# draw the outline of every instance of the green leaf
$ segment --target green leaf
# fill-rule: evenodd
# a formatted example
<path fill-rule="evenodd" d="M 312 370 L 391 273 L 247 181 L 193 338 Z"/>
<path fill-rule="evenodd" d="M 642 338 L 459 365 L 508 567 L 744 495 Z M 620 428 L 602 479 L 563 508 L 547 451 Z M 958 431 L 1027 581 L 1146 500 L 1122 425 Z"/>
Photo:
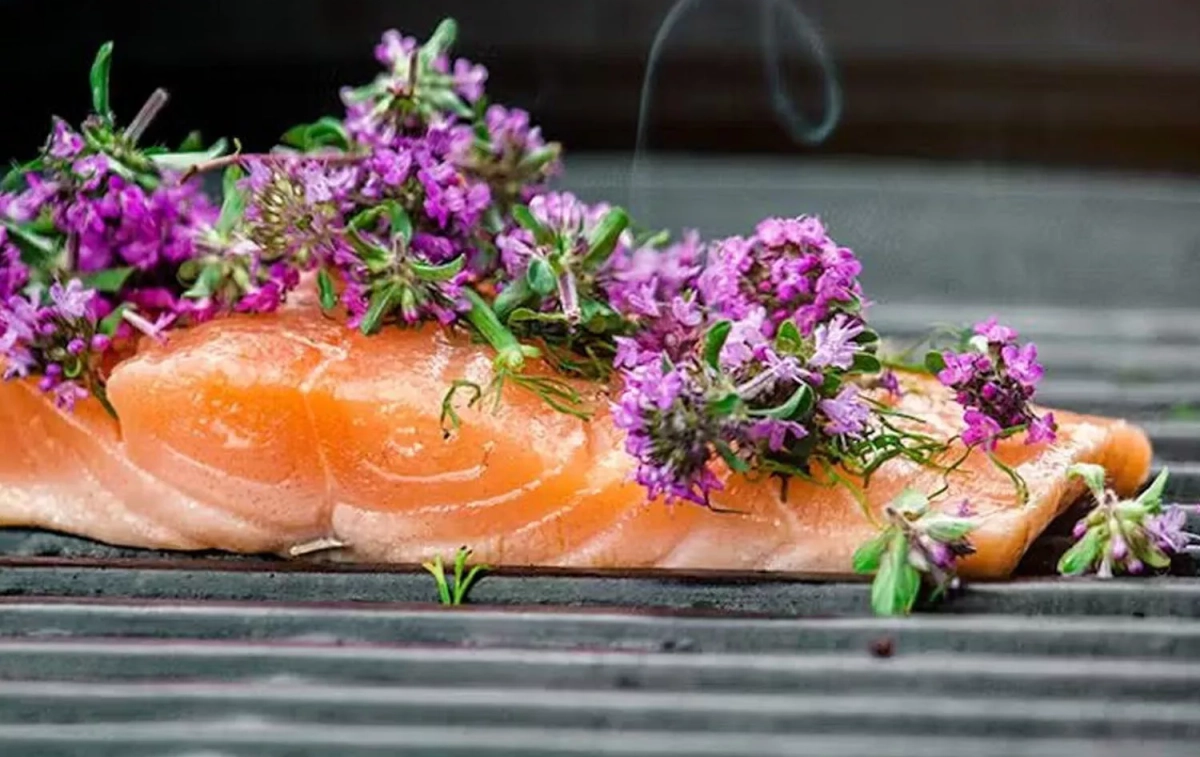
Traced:
<path fill-rule="evenodd" d="M 1163 494 L 1169 475 L 1169 469 L 1164 468 L 1149 486 L 1136 498 L 1135 502 L 1146 507 L 1154 512 L 1161 508 Z"/>
<path fill-rule="evenodd" d="M 391 283 L 383 289 L 374 293 L 371 297 L 367 311 L 360 325 L 360 331 L 366 335 L 372 335 L 377 331 L 383 318 L 394 309 L 401 299 L 402 295 L 402 286 L 398 283 Z"/>
<path fill-rule="evenodd" d="M 554 293 L 557 287 L 556 278 L 548 262 L 541 258 L 535 257 L 530 262 L 525 278 L 531 290 L 538 295 L 544 297 Z"/>
<path fill-rule="evenodd" d="M 13 163 L 11 168 L 0 182 L 0 192 L 13 192 L 25 188 L 25 175 L 32 172 L 40 171 L 44 166 L 43 158 L 39 157 L 22 164 Z"/>
<path fill-rule="evenodd" d="M 431 63 L 439 56 L 448 52 L 455 42 L 457 35 L 457 22 L 452 18 L 445 18 L 437 26 L 427 42 L 422 46 L 420 54 L 425 60 L 427 64 Z"/>
<path fill-rule="evenodd" d="M 738 457 L 730 445 L 726 442 L 722 440 L 718 440 L 715 445 L 718 453 L 729 468 L 733 471 L 739 473 L 744 473 L 750 470 L 750 465 L 745 461 Z"/>
<path fill-rule="evenodd" d="M 426 571 L 432 574 L 438 591 L 441 604 L 446 605 L 452 605 L 452 599 L 450 590 L 444 570 L 443 563 L 440 554 L 432 561 L 421 564 Z"/>
<path fill-rule="evenodd" d="M 283 144 L 296 148 L 304 152 L 309 152 L 321 147 L 334 147 L 344 151 L 350 148 L 350 138 L 343 125 L 338 119 L 326 116 L 319 119 L 315 122 L 307 124 L 299 124 L 287 130 L 281 138 Z"/>
<path fill-rule="evenodd" d="M 413 234 L 413 223 L 407 211 L 396 201 L 384 203 L 389 219 L 389 229 L 393 237 L 398 236 L 402 238 L 406 244 L 411 241 Z"/>
<path fill-rule="evenodd" d="M 151 161 L 158 167 L 176 171 L 184 171 L 197 165 L 220 157 L 228 151 L 228 141 L 223 138 L 215 142 L 208 150 L 157 154 L 151 156 Z"/>
<path fill-rule="evenodd" d="M 203 150 L 203 142 L 202 133 L 198 130 L 194 130 L 189 132 L 179 146 L 176 152 L 186 153 L 187 152 L 197 152 Z"/>
<path fill-rule="evenodd" d="M 956 541 L 965 537 L 977 527 L 976 523 L 968 519 L 945 516 L 939 516 L 924 521 L 924 529 L 929 536 L 938 541 L 945 543 Z"/>
<path fill-rule="evenodd" d="M 937 374 L 946 368 L 945 358 L 941 352 L 935 351 L 930 351 L 925 354 L 924 363 L 925 369 L 932 374 Z"/>
<path fill-rule="evenodd" d="M 893 527 L 882 531 L 857 548 L 852 558 L 853 572 L 860 574 L 868 574 L 876 572 L 879 568 L 883 556 L 895 532 Z"/>
<path fill-rule="evenodd" d="M 1105 538 L 1099 527 L 1089 529 L 1079 541 L 1063 554 L 1058 563 L 1057 569 L 1060 574 L 1066 576 L 1078 576 L 1086 572 L 1098 559 L 1104 546 Z"/>
<path fill-rule="evenodd" d="M 906 615 L 910 613 L 919 593 L 921 580 L 920 574 L 908 561 L 909 544 L 904 534 L 896 530 L 892 535 L 873 582 L 871 594 L 871 604 L 875 613 L 882 616 Z"/>
<path fill-rule="evenodd" d="M 182 296 L 189 299 L 204 299 L 212 297 L 221 285 L 223 277 L 220 263 L 215 263 L 204 266 L 193 284 Z"/>
<path fill-rule="evenodd" d="M 523 205 L 514 205 L 511 211 L 514 220 L 524 229 L 531 232 L 539 245 L 550 245 L 554 242 L 553 234 L 535 218 L 527 206 Z"/>
<path fill-rule="evenodd" d="M 719 361 L 721 351 L 732 329 L 732 323 L 727 320 L 722 320 L 713 325 L 708 331 L 705 338 L 704 357 L 706 362 L 715 370 L 719 370 L 720 366 Z"/>
<path fill-rule="evenodd" d="M 113 42 L 109 41 L 100 46 L 90 71 L 90 83 L 92 96 L 93 112 L 107 119 L 111 118 L 109 84 L 111 61 L 113 50 Z"/>
<path fill-rule="evenodd" d="M 561 145 L 557 143 L 550 143 L 525 155 L 518 163 L 518 170 L 529 173 L 540 171 L 560 157 L 562 150 Z"/>
<path fill-rule="evenodd" d="M 123 302 L 116 307 L 113 311 L 99 322 L 97 326 L 97 331 L 109 337 L 113 336 L 123 320 L 123 315 L 131 306 L 128 302 Z"/>
<path fill-rule="evenodd" d="M 246 196 L 238 186 L 244 175 L 242 169 L 235 165 L 230 165 L 224 172 L 222 181 L 223 191 L 223 197 L 221 210 L 215 229 L 223 237 L 227 237 L 244 214 L 246 203 Z"/>
<path fill-rule="evenodd" d="M 784 403 L 774 408 L 750 410 L 750 414 L 757 417 L 767 417 L 782 420 L 792 419 L 806 415 L 813 407 L 815 400 L 815 395 L 810 386 L 803 382 Z"/>
<path fill-rule="evenodd" d="M 327 312 L 333 310 L 337 303 L 337 296 L 335 290 L 334 284 L 330 275 L 326 269 L 322 267 L 318 272 L 317 277 L 317 282 L 320 305 L 323 311 Z"/>
<path fill-rule="evenodd" d="M 510 314 L 530 300 L 534 293 L 529 285 L 526 277 L 520 277 L 515 279 L 497 295 L 493 304 L 494 312 L 502 322 L 508 321 Z"/>
<path fill-rule="evenodd" d="M 741 405 L 742 401 L 739 395 L 735 392 L 730 392 L 721 398 L 708 403 L 709 410 L 714 416 L 721 417 L 726 417 L 733 414 Z"/>
<path fill-rule="evenodd" d="M 779 327 L 775 342 L 777 351 L 782 353 L 793 354 L 797 353 L 803 348 L 803 340 L 799 331 L 794 322 L 790 320 L 786 320 Z"/>
<path fill-rule="evenodd" d="M 899 512 L 919 516 L 923 514 L 927 511 L 929 504 L 929 500 L 927 495 L 918 490 L 910 488 L 906 488 L 899 493 L 891 502 L 891 506 Z"/>
<path fill-rule="evenodd" d="M 1106 472 L 1103 466 L 1087 463 L 1077 463 L 1070 466 L 1067 471 L 1068 477 L 1075 477 L 1083 480 L 1096 498 L 1098 502 L 1103 500 L 1106 478 Z"/>
<path fill-rule="evenodd" d="M 9 238 L 20 250 L 22 262 L 29 266 L 39 268 L 46 268 L 54 261 L 60 251 L 56 240 L 36 233 L 19 224 L 0 218 L 0 225 L 7 229 Z"/>
<path fill-rule="evenodd" d="M 883 368 L 880 360 L 873 355 L 863 352 L 859 352 L 854 355 L 851 371 L 859 373 L 878 373 Z"/>
<path fill-rule="evenodd" d="M 447 281 L 455 277 L 463 270 L 466 260 L 465 255 L 461 255 L 446 264 L 436 265 L 414 262 L 409 265 L 419 279 L 430 282 L 442 282 Z"/>
<path fill-rule="evenodd" d="M 586 270 L 595 271 L 602 267 L 611 255 L 617 244 L 621 235 L 629 225 L 629 217 L 622 208 L 617 207 L 609 210 L 592 231 L 587 240 L 587 250 L 584 256 L 583 263 Z"/>
<path fill-rule="evenodd" d="M 425 101 L 439 111 L 448 112 L 463 118 L 470 118 L 474 115 L 470 107 L 453 91 L 448 89 L 436 89 L 425 93 Z"/>
<path fill-rule="evenodd" d="M 879 343 L 880 338 L 878 333 L 870 329 L 865 329 L 853 340 L 860 345 L 867 345 Z"/>
<path fill-rule="evenodd" d="M 132 267 L 117 267 L 84 274 L 79 277 L 84 287 L 88 289 L 92 289 L 105 293 L 115 293 L 120 291 L 136 269 Z"/>

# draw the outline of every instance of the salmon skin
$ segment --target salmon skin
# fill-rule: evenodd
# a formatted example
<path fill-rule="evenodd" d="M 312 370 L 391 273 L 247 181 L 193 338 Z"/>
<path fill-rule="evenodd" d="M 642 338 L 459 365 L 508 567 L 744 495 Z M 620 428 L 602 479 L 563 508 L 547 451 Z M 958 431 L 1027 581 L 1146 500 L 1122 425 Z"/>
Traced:
<path fill-rule="evenodd" d="M 269 316 L 233 317 L 174 333 L 168 346 L 150 345 L 115 369 L 107 387 L 120 424 L 91 399 L 69 414 L 58 410 L 29 383 L 0 384 L 0 420 L 8 429 L 0 464 L 0 525 L 42 527 L 120 545 L 161 549 L 293 554 L 298 546 L 326 539 L 342 545 L 337 559 L 412 563 L 467 546 L 490 565 L 759 570 L 846 574 L 852 552 L 875 531 L 849 490 L 791 479 L 784 498 L 779 481 L 729 476 L 710 508 L 647 502 L 607 411 L 606 397 L 595 385 L 581 386 L 599 411 L 589 422 L 555 411 L 524 390 L 507 388 L 497 409 L 460 407 L 462 426 L 447 437 L 440 424 L 441 401 L 452 380 L 465 378 L 485 385 L 491 376 L 491 351 L 438 329 L 391 330 L 368 339 L 306 307 Z M 1076 461 L 1103 464 L 1118 492 L 1131 495 L 1147 478 L 1152 451 L 1144 432 L 1124 422 L 1057 411 L 1059 438 L 1046 446 L 1003 441 L 997 454 L 1023 477 L 1031 495 L 1022 506 L 1010 479 L 983 456 L 973 452 L 933 506 L 951 512 L 968 500 L 980 524 L 971 537 L 978 551 L 960 566 L 967 577 L 1006 577 L 1042 529 L 1083 491 L 1065 472 Z M 949 439 L 960 430 L 960 409 L 944 389 L 928 377 L 908 377 L 896 410 L 924 419 L 924 432 Z M 896 458 L 874 474 L 865 495 L 876 515 L 902 488 L 938 489 L 943 474 Z"/>

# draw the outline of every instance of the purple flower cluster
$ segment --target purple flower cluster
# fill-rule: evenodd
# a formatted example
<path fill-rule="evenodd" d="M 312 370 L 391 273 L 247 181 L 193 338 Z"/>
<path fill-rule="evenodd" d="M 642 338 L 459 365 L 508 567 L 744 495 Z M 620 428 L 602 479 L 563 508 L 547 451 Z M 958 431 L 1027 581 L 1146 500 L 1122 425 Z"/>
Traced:
<path fill-rule="evenodd" d="M 762 221 L 751 238 L 731 237 L 713 245 L 708 264 L 698 280 L 699 290 L 706 304 L 722 317 L 738 320 L 746 317 L 759 306 L 765 308 L 764 335 L 770 337 L 785 320 L 792 320 L 804 336 L 840 311 L 859 312 L 865 305 L 857 278 L 861 271 L 861 264 L 850 250 L 836 244 L 828 235 L 821 221 L 813 216 L 788 219 L 772 218 Z"/>
<path fill-rule="evenodd" d="M 96 322 L 92 314 L 95 292 L 83 288 L 77 279 L 65 285 L 56 283 L 51 286 L 44 301 L 41 290 L 36 288 L 28 295 L 10 293 L 0 300 L 0 356 L 4 360 L 3 380 L 40 375 L 38 386 L 42 391 L 53 394 L 56 404 L 63 409 L 73 409 L 77 401 L 88 396 L 87 382 L 92 379 L 99 355 L 111 346 L 110 338 L 96 332 Z"/>
<path fill-rule="evenodd" d="M 964 443 L 994 449 L 1000 437 L 1009 429 L 1024 427 L 1027 431 L 1026 443 L 1033 444 L 1053 441 L 1057 427 L 1052 412 L 1040 417 L 1029 406 L 1044 371 L 1038 361 L 1035 344 L 1018 345 L 1016 332 L 992 318 L 976 325 L 972 349 L 961 353 L 947 351 L 942 356 L 945 366 L 937 375 L 941 383 L 955 391 L 956 401 L 964 407 L 964 422 L 966 426 L 962 436 Z"/>
<path fill-rule="evenodd" d="M 790 457 L 793 444 L 804 439 L 809 453 L 820 455 L 826 444 L 849 448 L 871 433 L 873 411 L 855 384 L 840 378 L 856 365 L 866 328 L 858 316 L 863 300 L 857 278 L 860 267 L 850 251 L 833 243 L 815 218 L 764 220 L 753 239 L 730 238 L 706 250 L 693 235 L 666 249 L 636 249 L 614 257 L 604 284 L 610 303 L 638 325 L 630 337 L 617 337 L 616 366 L 622 370 L 626 384 L 614 418 L 630 435 L 629 451 L 639 460 L 638 480 L 654 492 L 671 491 L 662 482 L 675 470 L 681 498 L 694 499 L 713 488 L 710 466 L 719 455 L 730 465 L 753 467 L 777 455 L 801 467 L 808 463 Z M 682 385 L 682 411 L 671 416 L 671 428 L 662 427 L 661 390 Z M 714 333 L 722 334 L 718 353 L 704 357 Z M 679 366 L 672 369 L 670 382 L 661 374 L 663 365 Z M 670 457 L 669 450 L 688 450 L 684 457 Z M 681 444 L 680 437 L 694 433 L 692 444 Z"/>
<path fill-rule="evenodd" d="M 625 448 L 638 462 L 637 481 L 646 488 L 650 498 L 662 496 L 669 502 L 683 500 L 707 505 L 712 492 L 723 487 L 712 467 L 716 444 L 727 439 L 729 432 L 717 418 L 707 411 L 707 394 L 691 376 L 676 368 L 652 361 L 635 367 L 624 374 L 624 389 L 613 409 L 614 423 L 626 432 Z"/>

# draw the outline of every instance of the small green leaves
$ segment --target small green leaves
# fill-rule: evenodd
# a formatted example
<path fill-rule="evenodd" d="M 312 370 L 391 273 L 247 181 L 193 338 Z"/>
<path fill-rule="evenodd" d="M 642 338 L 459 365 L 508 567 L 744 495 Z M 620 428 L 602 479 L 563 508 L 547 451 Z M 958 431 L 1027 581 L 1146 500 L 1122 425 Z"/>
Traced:
<path fill-rule="evenodd" d="M 420 55 L 426 59 L 426 63 L 430 64 L 438 57 L 448 52 L 456 40 L 458 31 L 456 21 L 452 18 L 445 18 L 439 24 L 426 43 L 421 48 Z"/>
<path fill-rule="evenodd" d="M 365 335 L 371 335 L 377 332 L 382 322 L 383 318 L 400 304 L 404 288 L 397 282 L 391 282 L 381 289 L 374 292 L 369 301 L 368 309 L 360 324 L 360 331 Z"/>
<path fill-rule="evenodd" d="M 708 403 L 709 410 L 712 414 L 718 417 L 728 417 L 738 410 L 742 405 L 741 397 L 735 392 L 730 392 L 717 399 Z"/>
<path fill-rule="evenodd" d="M 739 457 L 728 443 L 723 440 L 718 440 L 715 445 L 717 452 L 728 467 L 733 471 L 739 473 L 744 473 L 750 470 L 750 465 Z"/>
<path fill-rule="evenodd" d="M 584 268 L 592 271 L 599 270 L 609 258 L 615 248 L 620 236 L 629 225 L 629 219 L 625 211 L 618 207 L 610 210 L 593 229 L 587 240 L 587 249 L 583 261 Z"/>
<path fill-rule="evenodd" d="M 852 559 L 854 573 L 865 574 L 873 573 L 878 570 L 883 556 L 891 540 L 893 532 L 890 528 L 882 531 L 869 541 L 859 546 Z"/>
<path fill-rule="evenodd" d="M 44 167 L 44 159 L 39 157 L 22 164 L 13 163 L 11 168 L 0 181 L 0 192 L 13 192 L 22 189 L 25 185 L 25 178 L 26 174 L 39 171 Z"/>
<path fill-rule="evenodd" d="M 227 238 L 244 213 L 246 205 L 246 197 L 238 185 L 245 175 L 242 169 L 234 164 L 225 169 L 222 182 L 223 196 L 221 209 L 215 228 L 218 234 L 223 238 Z"/>
<path fill-rule="evenodd" d="M 97 332 L 106 336 L 113 337 L 124 318 L 124 314 L 131 309 L 131 305 L 126 302 L 122 302 L 108 315 L 97 324 Z"/>
<path fill-rule="evenodd" d="M 32 267 L 45 269 L 52 264 L 60 251 L 58 245 L 55 240 L 37 233 L 25 226 L 0 218 L 0 225 L 7 230 L 9 238 L 19 248 L 22 262 Z"/>
<path fill-rule="evenodd" d="M 341 121 L 335 118 L 326 116 L 311 124 L 300 124 L 289 129 L 280 139 L 283 144 L 296 148 L 303 152 L 310 152 L 329 147 L 344 151 L 349 149 L 351 141 Z"/>
<path fill-rule="evenodd" d="M 319 301 L 322 310 L 327 313 L 333 310 L 337 303 L 337 296 L 332 278 L 326 269 L 323 266 L 318 272 L 317 277 L 317 281 Z"/>
<path fill-rule="evenodd" d="M 411 269 L 418 278 L 427 282 L 443 282 L 451 280 L 463 270 L 466 260 L 465 256 L 461 255 L 444 264 L 437 265 L 421 263 L 414 261 L 409 264 Z"/>
<path fill-rule="evenodd" d="M 786 420 L 806 416 L 815 404 L 815 394 L 810 386 L 806 383 L 801 383 L 789 398 L 782 404 L 773 408 L 750 411 L 750 415 L 758 417 L 766 417 L 781 420 Z"/>
<path fill-rule="evenodd" d="M 923 493 L 914 489 L 906 488 L 895 497 L 891 504 L 894 509 L 907 516 L 914 516 L 919 517 L 927 512 L 929 505 L 929 498 Z"/>
<path fill-rule="evenodd" d="M 531 233 L 539 245 L 551 245 L 554 241 L 554 236 L 532 213 L 526 205 L 514 205 L 511 211 L 514 220 L 523 228 Z"/>
<path fill-rule="evenodd" d="M 503 321 L 507 321 L 512 314 L 531 299 L 535 294 L 528 282 L 528 277 L 519 277 L 512 280 L 497 296 L 493 303 L 494 312 Z"/>
<path fill-rule="evenodd" d="M 562 151 L 561 145 L 557 143 L 550 143 L 540 148 L 530 152 L 522 158 L 518 165 L 519 170 L 526 173 L 535 173 L 542 170 L 548 165 L 558 159 Z"/>
<path fill-rule="evenodd" d="M 408 213 L 400 203 L 393 201 L 383 203 L 389 219 L 389 229 L 392 236 L 401 238 L 406 244 L 412 240 L 413 232 L 413 223 Z M 461 263 L 458 268 L 461 270 Z"/>
<path fill-rule="evenodd" d="M 908 558 L 909 548 L 908 541 L 904 534 L 897 530 L 891 534 L 886 550 L 880 561 L 879 567 L 872 585 L 871 596 L 872 608 L 877 615 L 886 616 L 906 615 L 910 613 L 919 594 L 921 583 L 920 573 L 910 563 Z"/>
<path fill-rule="evenodd" d="M 192 286 L 183 294 L 184 298 L 201 300 L 213 297 L 223 282 L 224 278 L 222 267 L 219 262 L 213 262 L 205 265 L 201 268 Z"/>
<path fill-rule="evenodd" d="M 1152 512 L 1157 512 L 1161 507 L 1163 494 L 1169 475 L 1169 469 L 1164 468 L 1150 485 L 1135 500 L 1136 503 L 1145 507 Z"/>
<path fill-rule="evenodd" d="M 944 516 L 930 517 L 925 524 L 925 531 L 936 541 L 951 542 L 964 538 L 976 528 L 976 524 L 969 519 Z"/>
<path fill-rule="evenodd" d="M 113 50 L 113 42 L 109 41 L 100 46 L 90 71 L 90 82 L 92 97 L 93 111 L 98 115 L 107 120 L 111 120 L 109 85 L 111 62 Z"/>
<path fill-rule="evenodd" d="M 1077 463 L 1070 466 L 1067 471 L 1068 477 L 1081 478 L 1098 501 L 1103 501 L 1105 488 L 1106 472 L 1103 466 L 1086 463 Z"/>
<path fill-rule="evenodd" d="M 883 368 L 880 360 L 873 355 L 863 352 L 859 352 L 854 355 L 852 366 L 850 371 L 856 373 L 863 373 L 870 374 L 877 373 Z"/>
<path fill-rule="evenodd" d="M 117 293 L 122 289 L 136 269 L 132 267 L 116 267 L 79 275 L 85 289 L 92 289 L 104 293 Z"/>
<path fill-rule="evenodd" d="M 154 165 L 160 168 L 183 172 L 196 166 L 222 156 L 228 151 L 229 143 L 223 137 L 206 150 L 184 151 L 169 153 L 161 153 L 151 154 L 150 150 L 145 151 L 149 156 Z"/>
<path fill-rule="evenodd" d="M 732 329 L 732 323 L 727 320 L 721 320 L 714 324 L 708 331 L 705 337 L 704 350 L 704 358 L 706 363 L 715 370 L 720 370 L 720 353 Z"/>
<path fill-rule="evenodd" d="M 786 320 L 780 326 L 776 338 L 775 343 L 777 351 L 783 354 L 796 354 L 800 352 L 804 345 L 803 340 L 794 322 L 790 320 Z"/>
<path fill-rule="evenodd" d="M 1065 553 L 1061 557 L 1057 566 L 1058 572 L 1065 576 L 1075 576 L 1082 575 L 1098 562 L 1106 542 L 1106 529 L 1098 527 L 1088 529 L 1084 536 Z"/>
<path fill-rule="evenodd" d="M 441 604 L 448 606 L 458 606 L 463 604 L 468 593 L 482 573 L 490 569 L 487 565 L 473 566 L 468 572 L 467 563 L 472 551 L 465 547 L 460 547 L 455 556 L 453 588 L 446 576 L 441 556 L 436 556 L 432 561 L 423 563 L 422 567 L 433 575 Z"/>
<path fill-rule="evenodd" d="M 544 258 L 534 257 L 530 261 L 525 278 L 525 281 L 532 292 L 542 297 L 549 296 L 557 290 L 557 281 L 554 273 L 550 265 Z"/>
<path fill-rule="evenodd" d="M 945 358 L 941 352 L 935 351 L 930 351 L 926 353 L 924 360 L 924 367 L 929 373 L 935 375 L 946 368 Z"/>

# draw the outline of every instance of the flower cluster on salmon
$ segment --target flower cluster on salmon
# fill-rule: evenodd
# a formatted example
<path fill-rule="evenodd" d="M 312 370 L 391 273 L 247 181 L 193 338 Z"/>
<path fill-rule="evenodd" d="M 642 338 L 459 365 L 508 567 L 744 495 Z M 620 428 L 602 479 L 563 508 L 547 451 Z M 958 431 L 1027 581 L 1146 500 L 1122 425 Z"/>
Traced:
<path fill-rule="evenodd" d="M 368 85 L 342 90 L 345 113 L 295 127 L 268 153 L 248 154 L 222 140 L 206 150 L 194 135 L 176 151 L 142 145 L 147 128 L 168 98 L 159 90 L 124 128 L 109 108 L 110 44 L 101 49 L 91 72 L 94 113 L 77 128 L 57 119 L 41 154 L 7 174 L 0 195 L 0 347 L 6 379 L 38 387 L 63 415 L 98 403 L 132 435 L 119 384 L 210 340 L 231 339 L 233 324 L 261 323 L 266 339 L 295 339 L 296 320 L 345 328 L 347 335 L 312 337 L 334 361 L 375 350 L 412 349 L 412 339 L 490 353 L 488 370 L 446 377 L 426 419 L 451 446 L 464 427 L 529 395 L 538 403 L 521 405 L 532 425 L 555 413 L 627 455 L 612 482 L 580 478 L 555 494 L 567 509 L 612 494 L 637 507 L 577 544 L 565 514 L 553 525 L 573 548 L 520 550 L 515 534 L 489 534 L 511 551 L 471 544 L 492 563 L 732 567 L 877 573 L 875 608 L 890 613 L 910 608 L 923 574 L 937 591 L 951 585 L 962 557 L 981 574 L 1006 574 L 1037 532 L 1081 491 L 1066 470 L 1073 463 L 1105 463 L 1114 487 L 1127 495 L 1146 478 L 1149 451 L 1143 435 L 1120 422 L 1043 411 L 1033 404 L 1042 371 L 1035 347 L 993 320 L 928 342 L 919 361 L 883 354 L 859 280 L 861 262 L 814 217 L 767 218 L 748 235 L 710 241 L 638 227 L 621 208 L 589 203 L 550 187 L 561 168 L 561 146 L 546 140 L 525 111 L 487 102 L 485 68 L 450 55 L 457 27 L 447 19 L 423 42 L 388 31 L 374 52 L 384 70 Z M 333 516 L 310 536 L 365 557 L 421 561 L 419 542 L 408 542 L 402 554 L 338 527 L 339 475 L 327 469 L 325 490 L 313 494 Z M 643 533 L 625 527 L 649 507 L 668 514 Z M 211 202 L 202 185 L 223 170 L 221 203 Z M 316 428 L 323 413 L 304 395 L 303 408 Z M 417 370 L 397 363 L 387 380 L 400 381 Z M 21 520 L 9 513 L 0 487 L 0 523 Z M 665 543 L 636 556 L 639 538 Z M 615 547 L 611 530 L 618 529 L 634 547 Z M 200 341 L 188 348 L 175 343 L 185 332 Z M 499 437 L 484 442 L 487 451 L 514 440 Z"/>

